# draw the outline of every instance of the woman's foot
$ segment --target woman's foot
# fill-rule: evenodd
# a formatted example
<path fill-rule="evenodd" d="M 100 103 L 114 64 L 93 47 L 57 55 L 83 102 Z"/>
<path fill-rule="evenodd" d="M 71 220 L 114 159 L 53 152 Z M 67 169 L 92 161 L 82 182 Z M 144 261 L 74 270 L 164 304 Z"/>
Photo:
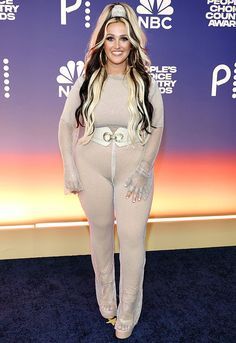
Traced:
<path fill-rule="evenodd" d="M 128 301 L 122 300 L 119 305 L 117 318 L 115 326 L 115 334 L 117 338 L 122 339 L 128 338 L 132 333 L 134 327 L 137 323 L 140 315 L 141 309 L 140 303 L 141 299 L 138 300 L 140 300 L 138 306 L 137 305 L 137 301 L 133 300 L 134 301 Z"/>
<path fill-rule="evenodd" d="M 128 308 L 127 304 L 120 304 L 119 307 L 119 312 L 115 325 L 115 334 L 117 338 L 122 339 L 128 338 L 132 333 L 134 326 L 135 326 L 134 317 L 132 313 Z M 126 307 L 126 312 L 125 310 Z"/>
<path fill-rule="evenodd" d="M 103 284 L 100 282 L 95 278 L 96 293 L 99 306 L 99 309 L 101 314 L 104 318 L 108 319 L 112 318 L 117 315 L 117 305 L 116 294 L 115 281 L 104 283 Z"/>

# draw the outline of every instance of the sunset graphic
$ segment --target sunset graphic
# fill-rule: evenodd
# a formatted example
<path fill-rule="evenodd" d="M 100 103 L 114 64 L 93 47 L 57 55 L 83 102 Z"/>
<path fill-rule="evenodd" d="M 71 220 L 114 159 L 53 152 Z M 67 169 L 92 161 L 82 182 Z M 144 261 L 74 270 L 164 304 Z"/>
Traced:
<path fill-rule="evenodd" d="M 195 1 L 177 2 L 162 1 L 152 2 L 144 0 L 132 4 L 143 22 L 155 24 L 151 19 L 160 18 L 161 27 L 157 29 L 149 25 L 145 30 L 147 37 L 147 50 L 150 55 L 153 74 L 162 94 L 164 106 L 164 133 L 159 153 L 155 165 L 155 189 L 150 218 L 169 218 L 179 216 L 223 215 L 236 213 L 236 172 L 235 59 L 232 44 L 235 40 L 235 33 L 233 29 L 208 27 L 208 21 L 205 16 L 209 6 L 196 6 Z M 58 145 L 58 123 L 70 89 L 83 69 L 85 54 L 91 31 L 84 26 L 84 9 L 67 13 L 67 25 L 61 25 L 60 5 L 58 1 L 45 2 L 46 11 L 42 11 L 42 2 L 19 2 L 19 10 L 15 20 L 1 21 L 1 52 L 2 68 L 0 74 L 1 88 L 0 99 L 0 226 L 51 222 L 87 220 L 77 195 L 64 195 L 63 167 Z M 101 11 L 103 4 L 97 1 L 92 3 L 91 28 L 95 25 L 97 18 L 95 14 Z M 167 29 L 164 23 L 168 15 L 171 19 Z M 211 94 L 213 85 L 216 90 L 216 95 Z M 213 74 L 218 78 L 214 82 Z"/>
<path fill-rule="evenodd" d="M 234 154 L 192 154 L 172 155 L 159 154 L 155 166 L 155 189 L 150 218 L 157 218 L 179 216 L 216 215 L 227 214 L 232 214 L 236 212 L 236 158 Z M 30 224 L 45 222 L 76 221 L 87 220 L 80 203 L 78 197 L 72 194 L 64 196 L 63 181 L 63 166 L 59 155 L 8 155 L 1 155 L 1 165 L 0 178 L 1 182 L 0 205 L 0 219 L 1 225 Z"/>

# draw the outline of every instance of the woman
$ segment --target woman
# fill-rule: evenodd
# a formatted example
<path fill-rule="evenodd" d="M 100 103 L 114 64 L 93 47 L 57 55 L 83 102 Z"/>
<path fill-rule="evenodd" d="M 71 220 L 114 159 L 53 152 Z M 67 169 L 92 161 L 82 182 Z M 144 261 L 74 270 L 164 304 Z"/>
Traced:
<path fill-rule="evenodd" d="M 140 316 L 142 306 L 144 269 L 146 260 L 145 247 L 146 226 L 152 203 L 154 186 L 153 181 L 153 166 L 160 147 L 164 123 L 163 104 L 159 88 L 149 74 L 150 61 L 145 50 L 146 38 L 138 23 L 136 14 L 130 6 L 124 3 L 108 4 L 101 13 L 91 38 L 85 60 L 83 75 L 79 77 L 72 88 L 66 101 L 59 125 L 59 144 L 64 166 L 65 194 L 72 193 L 77 194 L 90 225 L 91 258 L 95 274 L 95 283 L 96 295 L 100 311 L 104 318 L 116 317 L 115 332 L 117 338 L 125 338 L 129 337 Z M 120 249 L 119 305 L 117 309 L 117 302 L 114 265 L 114 217 L 116 217 Z"/>

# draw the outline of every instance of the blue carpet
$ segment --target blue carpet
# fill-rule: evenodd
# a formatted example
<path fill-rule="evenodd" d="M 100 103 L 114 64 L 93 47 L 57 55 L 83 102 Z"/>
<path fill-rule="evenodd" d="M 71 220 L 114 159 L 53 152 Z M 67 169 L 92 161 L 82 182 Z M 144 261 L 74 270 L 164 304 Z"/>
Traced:
<path fill-rule="evenodd" d="M 236 267 L 236 247 L 222 247 L 220 248 L 190 249 L 147 252 L 144 285 L 144 298 L 143 307 L 139 322 L 135 328 L 131 337 L 125 340 L 119 340 L 115 338 L 113 325 L 107 323 L 101 316 L 96 302 L 93 270 L 90 255 L 84 256 L 75 256 L 6 260 L 0 261 L 0 343 L 75 343 L 84 342 L 103 343 L 116 341 L 146 343 L 197 343 L 201 342 L 236 343 Z M 115 253 L 117 289 L 119 277 L 119 255 Z"/>

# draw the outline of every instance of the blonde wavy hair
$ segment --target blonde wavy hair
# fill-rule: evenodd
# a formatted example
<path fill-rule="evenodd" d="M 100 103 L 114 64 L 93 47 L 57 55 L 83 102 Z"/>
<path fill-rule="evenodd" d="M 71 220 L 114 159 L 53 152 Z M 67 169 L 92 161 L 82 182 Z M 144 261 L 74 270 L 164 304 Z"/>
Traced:
<path fill-rule="evenodd" d="M 133 9 L 127 3 L 118 3 L 105 6 L 97 21 L 96 26 L 91 36 L 85 57 L 85 61 L 83 73 L 85 79 L 80 90 L 81 103 L 75 114 L 77 122 L 77 127 L 80 125 L 85 126 L 84 135 L 78 140 L 79 144 L 86 144 L 91 140 L 94 129 L 94 110 L 100 98 L 103 84 L 107 76 L 105 65 L 106 59 L 104 48 L 108 25 L 117 22 L 123 22 L 126 26 L 128 38 L 131 44 L 131 48 L 125 73 L 127 80 L 129 93 L 128 100 L 128 109 L 130 113 L 130 119 L 128 123 L 128 133 L 133 145 L 137 136 L 141 144 L 146 144 L 152 127 L 151 123 L 153 111 L 153 107 L 148 99 L 151 77 L 149 74 L 150 60 L 145 49 L 147 40 L 145 34 L 139 26 L 137 17 Z M 116 4 L 122 5 L 126 12 L 126 18 L 122 17 L 111 17 L 111 11 Z M 80 122 L 81 115 L 83 123 Z"/>

